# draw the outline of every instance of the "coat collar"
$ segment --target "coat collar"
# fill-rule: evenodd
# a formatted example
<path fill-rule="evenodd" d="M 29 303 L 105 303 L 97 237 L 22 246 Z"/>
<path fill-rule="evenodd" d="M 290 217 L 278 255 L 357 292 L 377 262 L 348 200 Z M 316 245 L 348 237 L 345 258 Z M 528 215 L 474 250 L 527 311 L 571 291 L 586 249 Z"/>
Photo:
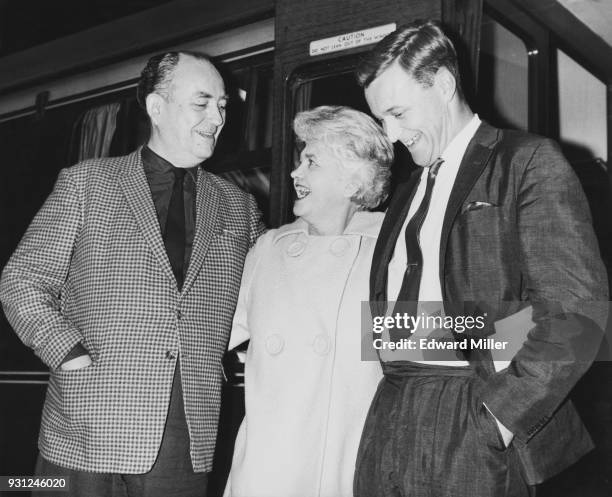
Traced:
<path fill-rule="evenodd" d="M 182 294 L 185 294 L 193 283 L 197 274 L 202 266 L 211 242 L 215 236 L 223 232 L 222 220 L 222 216 L 218 215 L 222 199 L 222 194 L 220 190 L 213 180 L 212 174 L 205 171 L 200 167 L 198 171 L 196 206 L 196 229 L 194 237 L 193 248 L 190 261 L 183 288 Z"/>
<path fill-rule="evenodd" d="M 138 150 L 120 159 L 119 167 L 121 172 L 120 177 L 120 185 L 127 203 L 132 212 L 143 237 L 167 277 L 175 283 L 175 279 L 166 253 L 159 226 L 152 197 L 147 182 L 142 163 L 140 147 Z"/>
<path fill-rule="evenodd" d="M 142 164 L 141 153 L 141 147 L 134 152 L 119 159 L 120 178 L 119 182 L 127 203 L 131 210 L 142 235 L 168 278 L 176 285 L 176 283 L 163 241 L 154 205 Z M 186 294 L 194 280 L 203 262 L 214 233 L 219 232 L 219 209 L 221 193 L 212 180 L 210 173 L 204 172 L 200 166 L 197 173 L 196 218 L 196 227 L 191 258 L 181 294 Z"/>
<path fill-rule="evenodd" d="M 375 212 L 358 211 L 353 216 L 342 235 L 355 235 L 372 238 L 376 238 L 379 234 L 380 228 L 384 215 L 383 213 Z M 285 237 L 290 235 L 301 234 L 308 235 L 308 223 L 299 217 L 293 222 L 282 226 L 278 228 L 273 240 L 273 244 Z"/>
<path fill-rule="evenodd" d="M 482 121 L 475 134 L 468 146 L 459 167 L 456 179 L 450 195 L 443 222 L 441 235 L 439 264 L 442 292 L 444 296 L 444 264 L 449 235 L 453 224 L 465 199 L 488 164 L 494 149 L 499 141 L 501 131 Z"/>

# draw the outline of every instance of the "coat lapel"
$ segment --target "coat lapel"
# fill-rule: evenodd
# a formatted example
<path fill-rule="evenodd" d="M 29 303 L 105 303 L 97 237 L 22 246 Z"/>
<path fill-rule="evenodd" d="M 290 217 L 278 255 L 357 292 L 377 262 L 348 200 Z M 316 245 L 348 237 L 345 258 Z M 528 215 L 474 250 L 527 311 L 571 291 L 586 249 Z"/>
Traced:
<path fill-rule="evenodd" d="M 183 287 L 182 295 L 187 293 L 202 265 L 211 242 L 215 235 L 219 233 L 222 228 L 220 225 L 219 208 L 221 197 L 220 191 L 214 184 L 211 179 L 211 175 L 199 168 L 198 172 L 196 206 L 196 226 L 192 251 L 188 269 Z"/>
<path fill-rule="evenodd" d="M 497 130 L 483 120 L 469 144 L 461 162 L 454 185 L 452 189 L 443 222 L 440 245 L 439 270 L 442 295 L 445 296 L 444 273 L 445 257 L 450 231 L 464 201 L 487 165 L 492 155 L 494 147 L 498 140 Z"/>
<path fill-rule="evenodd" d="M 128 205 L 132 211 L 137 224 L 144 238 L 163 270 L 176 286 L 176 282 L 166 252 L 152 198 L 142 164 L 140 149 L 128 156 L 122 166 L 122 175 L 120 179 L 120 184 Z"/>
<path fill-rule="evenodd" d="M 418 184 L 422 170 L 420 167 L 417 171 L 413 172 L 408 181 L 398 186 L 385 216 L 374 252 L 370 281 L 370 301 L 375 302 L 376 308 L 372 310 L 378 315 L 384 315 L 386 311 L 384 303 L 387 299 L 387 284 L 388 264 L 392 257 L 399 234 L 407 215 Z"/>

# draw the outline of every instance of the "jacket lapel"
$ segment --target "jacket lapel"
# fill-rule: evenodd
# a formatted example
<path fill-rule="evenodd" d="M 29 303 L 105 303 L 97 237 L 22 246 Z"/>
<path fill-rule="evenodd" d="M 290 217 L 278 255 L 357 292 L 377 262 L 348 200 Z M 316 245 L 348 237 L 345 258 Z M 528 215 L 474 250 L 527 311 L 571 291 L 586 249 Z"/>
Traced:
<path fill-rule="evenodd" d="M 387 286 L 388 264 L 392 257 L 399 234 L 407 215 L 418 184 L 422 169 L 413 172 L 408 181 L 398 185 L 384 219 L 373 256 L 372 268 L 370 278 L 370 300 L 376 306 L 373 310 L 377 315 L 384 315 L 386 311 L 385 304 L 387 297 Z"/>
<path fill-rule="evenodd" d="M 215 235 L 220 233 L 222 228 L 220 225 L 219 212 L 219 207 L 221 199 L 221 195 L 218 188 L 213 184 L 210 174 L 199 168 L 198 172 L 196 206 L 196 226 L 192 252 L 183 288 L 182 295 L 187 293 L 202 265 L 211 242 Z"/>
<path fill-rule="evenodd" d="M 439 270 L 442 294 L 445 298 L 444 264 L 450 231 L 464 201 L 487 165 L 492 155 L 494 147 L 498 140 L 498 131 L 483 120 L 469 144 L 461 162 L 454 185 L 452 189 L 443 222 L 440 245 Z"/>
<path fill-rule="evenodd" d="M 122 166 L 122 175 L 120 179 L 120 184 L 128 205 L 132 211 L 137 224 L 144 238 L 163 270 L 176 286 L 176 282 L 166 252 L 152 198 L 142 164 L 140 149 L 128 156 Z"/>

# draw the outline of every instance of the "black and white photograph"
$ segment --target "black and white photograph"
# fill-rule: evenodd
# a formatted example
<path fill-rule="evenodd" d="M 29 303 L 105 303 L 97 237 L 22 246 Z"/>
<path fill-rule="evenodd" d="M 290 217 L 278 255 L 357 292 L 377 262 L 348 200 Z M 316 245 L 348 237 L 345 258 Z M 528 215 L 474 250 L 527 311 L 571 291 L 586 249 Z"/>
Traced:
<path fill-rule="evenodd" d="M 607 167 L 612 146 L 612 2 L 605 0 L 61 0 L 0 0 L 0 317 L 0 496 L 65 497 L 611 497 L 612 489 L 612 174 Z"/>

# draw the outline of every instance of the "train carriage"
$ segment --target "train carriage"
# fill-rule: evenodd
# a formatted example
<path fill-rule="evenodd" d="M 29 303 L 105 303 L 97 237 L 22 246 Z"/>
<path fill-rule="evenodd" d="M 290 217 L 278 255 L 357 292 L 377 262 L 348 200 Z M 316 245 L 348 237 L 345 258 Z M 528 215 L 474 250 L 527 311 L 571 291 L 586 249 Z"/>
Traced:
<path fill-rule="evenodd" d="M 612 34 L 605 20 L 612 21 L 612 8 L 603 2 L 556 0 L 256 0 L 228 0 L 224 2 L 177 0 L 125 17 L 0 57 L 0 149 L 4 159 L 1 174 L 0 265 L 4 266 L 32 218 L 52 188 L 60 169 L 88 157 L 122 155 L 147 142 L 148 120 L 135 101 L 135 87 L 139 72 L 149 55 L 172 48 L 203 50 L 221 66 L 231 98 L 225 127 L 213 158 L 205 163 L 207 169 L 233 181 L 254 194 L 269 226 L 276 227 L 290 220 L 293 191 L 289 177 L 296 155 L 290 122 L 297 111 L 325 104 L 349 105 L 367 112 L 368 108 L 353 73 L 360 54 L 396 26 L 421 18 L 440 19 L 457 41 L 466 70 L 463 76 L 470 102 L 481 117 L 498 126 L 527 130 L 558 140 L 586 190 L 605 266 L 612 267 L 612 239 L 609 155 L 612 143 Z M 36 441 L 48 375 L 45 367 L 18 339 L 0 312 L 0 474 L 32 474 L 37 451 Z M 597 496 L 612 495 L 612 368 L 603 361 L 595 364 L 575 389 L 573 396 L 597 448 L 572 468 L 540 487 L 538 495 Z M 244 354 L 240 351 L 226 355 L 227 376 L 211 495 L 220 495 L 228 471 L 236 429 L 244 412 L 241 362 Z M 398 147 L 394 183 L 409 171 L 410 156 Z"/>

